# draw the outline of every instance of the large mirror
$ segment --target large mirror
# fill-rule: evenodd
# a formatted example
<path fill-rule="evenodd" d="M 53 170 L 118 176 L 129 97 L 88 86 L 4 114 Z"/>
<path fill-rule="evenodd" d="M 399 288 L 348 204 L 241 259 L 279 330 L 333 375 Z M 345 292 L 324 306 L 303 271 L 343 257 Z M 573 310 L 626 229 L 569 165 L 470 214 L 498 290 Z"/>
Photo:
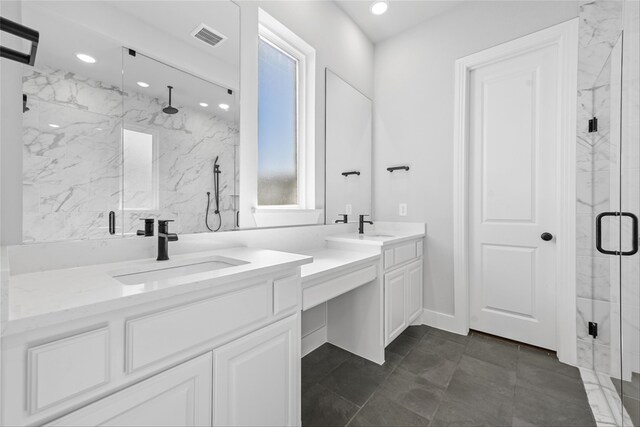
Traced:
<path fill-rule="evenodd" d="M 36 65 L 23 67 L 22 164 L 22 239 L 25 243 L 138 236 L 144 228 L 143 219 L 175 219 L 170 229 L 178 233 L 221 232 L 245 228 L 333 223 L 342 214 L 350 214 L 349 221 L 357 221 L 357 214 L 371 214 L 371 171 L 372 101 L 354 87 L 363 82 L 344 80 L 315 57 L 328 47 L 314 36 L 306 40 L 260 9 L 258 14 L 257 67 L 257 87 L 257 105 L 247 104 L 247 109 L 258 108 L 257 134 L 240 139 L 240 7 L 232 1 L 50 1 L 22 1 L 22 23 L 41 32 Z"/>
<path fill-rule="evenodd" d="M 175 219 L 173 230 L 184 233 L 230 230 L 235 228 L 237 219 L 237 156 L 239 140 L 239 7 L 231 2 L 59 1 L 23 2 L 22 23 L 41 32 L 36 65 L 23 68 L 23 242 L 36 242 L 129 236 L 144 228 L 141 218 Z"/>
<path fill-rule="evenodd" d="M 357 221 L 356 215 L 371 215 L 372 173 L 372 101 L 328 68 L 326 74 L 326 214 L 327 223 L 342 219 L 347 215 L 350 222 Z"/>

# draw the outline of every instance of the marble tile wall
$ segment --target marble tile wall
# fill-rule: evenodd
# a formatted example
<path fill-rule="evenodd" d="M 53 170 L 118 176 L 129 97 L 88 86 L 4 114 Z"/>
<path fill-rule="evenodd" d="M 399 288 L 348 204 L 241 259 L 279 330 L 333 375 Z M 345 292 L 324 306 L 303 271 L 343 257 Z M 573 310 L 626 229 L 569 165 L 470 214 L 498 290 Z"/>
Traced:
<path fill-rule="evenodd" d="M 29 111 L 23 115 L 24 162 L 23 167 L 23 241 L 34 242 L 116 237 L 133 233 L 140 227 L 139 217 L 175 219 L 172 229 L 181 233 L 205 231 L 206 191 L 213 193 L 213 160 L 218 155 L 222 171 L 220 184 L 223 230 L 233 228 L 238 171 L 235 160 L 239 134 L 237 126 L 212 115 L 181 107 L 179 113 L 171 116 L 161 113 L 162 102 L 134 92 L 126 93 L 116 87 L 61 70 L 39 67 L 26 69 L 23 78 L 23 91 L 28 97 Z M 126 127 L 151 131 L 158 137 L 158 203 L 155 210 L 138 211 L 128 209 L 129 201 L 123 199 L 122 182 L 122 147 L 120 142 L 123 121 Z M 113 237 L 108 234 L 108 213 L 111 209 L 117 213 L 117 233 Z M 210 225 L 216 228 L 218 219 L 210 214 Z"/>

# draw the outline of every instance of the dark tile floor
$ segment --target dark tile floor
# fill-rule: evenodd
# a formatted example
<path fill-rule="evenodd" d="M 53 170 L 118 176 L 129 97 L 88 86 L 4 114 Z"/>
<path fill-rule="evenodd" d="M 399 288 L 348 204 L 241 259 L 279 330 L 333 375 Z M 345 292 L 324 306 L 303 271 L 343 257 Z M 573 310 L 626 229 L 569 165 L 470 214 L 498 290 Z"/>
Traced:
<path fill-rule="evenodd" d="M 358 357 L 330 344 L 325 344 L 302 359 L 302 422 L 304 426 L 512 426 L 590 426 L 595 424 L 578 370 L 557 361 L 555 354 L 475 332 L 466 337 L 423 326 L 412 326 L 386 348 L 386 363 L 381 366 Z"/>

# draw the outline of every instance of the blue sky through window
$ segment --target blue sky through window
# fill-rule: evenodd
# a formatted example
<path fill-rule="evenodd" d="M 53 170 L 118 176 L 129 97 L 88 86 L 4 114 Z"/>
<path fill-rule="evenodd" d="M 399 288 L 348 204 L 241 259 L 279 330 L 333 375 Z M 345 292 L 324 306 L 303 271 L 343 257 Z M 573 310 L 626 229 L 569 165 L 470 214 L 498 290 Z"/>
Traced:
<path fill-rule="evenodd" d="M 296 118 L 297 64 L 296 60 L 264 40 L 260 38 L 259 51 L 258 158 L 258 177 L 259 203 L 263 205 L 270 204 L 297 204 L 297 122 Z M 280 194 L 264 195 L 275 192 Z"/>

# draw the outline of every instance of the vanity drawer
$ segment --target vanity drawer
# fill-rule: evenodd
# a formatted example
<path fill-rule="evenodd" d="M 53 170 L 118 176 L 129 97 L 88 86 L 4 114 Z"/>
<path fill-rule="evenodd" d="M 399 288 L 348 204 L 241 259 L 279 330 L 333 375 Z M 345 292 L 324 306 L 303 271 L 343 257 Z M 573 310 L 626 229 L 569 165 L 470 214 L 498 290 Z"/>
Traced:
<path fill-rule="evenodd" d="M 106 384 L 110 381 L 109 334 L 108 328 L 104 327 L 92 331 L 78 334 L 27 349 L 27 365 L 28 409 L 30 414 L 34 414 L 42 410 L 62 403 L 74 397 Z"/>
<path fill-rule="evenodd" d="M 302 306 L 303 311 L 314 307 L 335 297 L 350 291 L 373 280 L 377 277 L 377 270 L 375 266 L 371 265 L 352 272 L 303 289 Z"/>
<path fill-rule="evenodd" d="M 292 276 L 281 279 L 274 280 L 273 285 L 273 313 L 276 317 L 284 313 L 296 309 L 298 305 L 301 284 L 301 280 L 299 276 Z"/>
<path fill-rule="evenodd" d="M 264 281 L 259 284 L 234 292 L 221 295 L 194 303 L 132 319 L 126 321 L 126 371 L 130 373 L 136 370 L 189 349 L 217 339 L 232 338 L 245 332 L 251 326 L 265 322 L 272 312 L 272 303 L 271 281 Z"/>
<path fill-rule="evenodd" d="M 387 270 L 401 264 L 403 264 L 420 256 L 422 256 L 423 249 L 423 245 L 422 241 L 414 241 L 402 244 L 393 248 L 385 249 L 384 254 L 384 269 Z"/>

